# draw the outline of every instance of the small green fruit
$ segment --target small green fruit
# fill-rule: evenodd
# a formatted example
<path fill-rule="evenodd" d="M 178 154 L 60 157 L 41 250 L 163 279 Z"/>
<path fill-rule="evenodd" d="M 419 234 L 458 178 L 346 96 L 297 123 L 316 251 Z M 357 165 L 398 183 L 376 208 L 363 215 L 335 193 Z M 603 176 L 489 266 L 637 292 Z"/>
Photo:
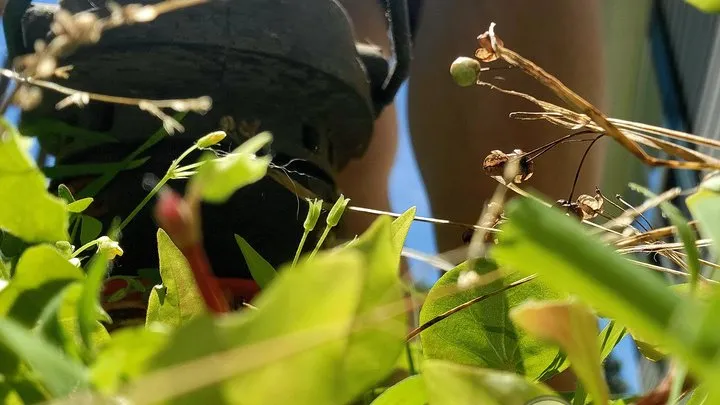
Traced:
<path fill-rule="evenodd" d="M 458 57 L 452 64 L 450 68 L 450 72 L 455 82 L 462 87 L 467 87 L 476 84 L 479 75 L 481 71 L 481 65 L 479 61 L 468 57 Z"/>

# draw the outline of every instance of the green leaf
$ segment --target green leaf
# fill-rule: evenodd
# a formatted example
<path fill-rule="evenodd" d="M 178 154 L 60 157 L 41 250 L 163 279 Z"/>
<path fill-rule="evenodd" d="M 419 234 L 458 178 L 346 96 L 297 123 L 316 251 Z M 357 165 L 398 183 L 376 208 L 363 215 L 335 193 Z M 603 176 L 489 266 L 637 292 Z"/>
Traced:
<path fill-rule="evenodd" d="M 168 335 L 161 331 L 143 327 L 122 328 L 113 333 L 113 339 L 103 346 L 91 368 L 91 378 L 93 385 L 103 393 L 108 394 L 116 392 L 121 385 L 138 377 L 150 368 L 150 360 L 155 355 L 168 343 Z"/>
<path fill-rule="evenodd" d="M 690 275 L 690 286 L 691 290 L 695 290 L 700 274 L 700 267 L 699 254 L 694 233 L 689 224 L 687 219 L 683 215 L 678 208 L 666 201 L 660 203 L 660 207 L 663 212 L 669 219 L 672 225 L 676 227 L 676 231 L 682 242 L 687 256 L 687 263 Z M 650 198 L 658 197 L 657 195 L 638 185 L 630 183 L 630 187 Z"/>
<path fill-rule="evenodd" d="M 98 250 L 98 252 L 91 261 L 88 267 L 86 280 L 83 284 L 83 288 L 78 301 L 78 308 L 77 312 L 79 332 L 83 342 L 89 353 L 93 353 L 96 348 L 92 339 L 92 334 L 95 329 L 98 320 L 104 318 L 109 319 L 109 317 L 102 308 L 100 298 L 104 280 L 108 269 L 109 259 L 109 255 L 106 251 Z"/>
<path fill-rule="evenodd" d="M 89 207 L 89 205 L 93 202 L 93 198 L 89 197 L 88 198 L 84 198 L 80 200 L 77 200 L 69 204 L 68 204 L 67 208 L 69 212 L 74 213 L 80 213 L 82 212 Z"/>
<path fill-rule="evenodd" d="M 440 360 L 427 360 L 423 374 L 430 405 L 526 405 L 531 400 L 546 397 L 557 397 L 551 390 L 538 383 L 533 383 L 514 373 L 473 367 Z"/>
<path fill-rule="evenodd" d="M 400 355 L 404 353 L 405 345 L 404 337 L 407 330 L 407 320 L 402 312 L 377 322 L 369 329 L 363 328 L 371 313 L 378 308 L 394 308 L 405 305 L 400 281 L 399 266 L 399 253 L 393 243 L 390 218 L 382 216 L 376 219 L 371 226 L 350 249 L 361 252 L 366 259 L 366 264 L 361 287 L 361 294 L 356 311 L 356 316 L 353 326 L 359 330 L 350 335 L 346 353 L 343 357 L 343 366 L 340 377 L 344 379 L 345 389 L 351 392 L 360 392 L 371 385 L 377 378 L 390 375 Z"/>
<path fill-rule="evenodd" d="M 147 326 L 156 322 L 175 327 L 179 326 L 194 317 L 205 312 L 205 304 L 196 284 L 192 271 L 186 259 L 182 253 L 174 244 L 165 231 L 158 229 L 157 234 L 160 273 L 163 281 L 164 294 L 160 294 L 158 288 L 153 288 L 149 298 L 146 321 Z"/>
<path fill-rule="evenodd" d="M 29 155 L 20 145 L 21 138 L 6 120 L 0 119 L 4 131 L 0 135 L 0 228 L 9 232 L 30 243 L 38 242 L 68 240 L 68 235 L 67 231 L 69 218 L 65 202 L 61 199 L 50 194 L 46 189 L 45 178 Z"/>
<path fill-rule="evenodd" d="M 575 373 L 596 403 L 605 404 L 609 399 L 609 391 L 604 379 L 604 374 L 601 363 L 599 343 L 597 339 L 597 320 L 589 308 L 575 299 L 563 301 L 528 302 L 511 310 L 511 320 L 536 337 L 559 345 L 567 355 Z"/>
<path fill-rule="evenodd" d="M 720 380 L 720 370 L 713 360 L 720 351 L 720 346 L 717 337 L 720 332 L 720 297 L 716 295 L 707 305 L 697 299 L 683 299 L 656 276 L 633 264 L 591 235 L 577 222 L 554 209 L 550 209 L 530 199 L 520 199 L 509 202 L 505 212 L 509 219 L 500 235 L 500 242 L 491 252 L 499 263 L 525 273 L 537 273 L 552 287 L 577 295 L 602 313 L 624 325 L 631 325 L 633 330 L 665 347 L 680 359 L 685 360 L 694 376 L 711 381 Z"/>
<path fill-rule="evenodd" d="M 400 255 L 409 231 L 416 214 L 416 207 L 412 207 L 406 211 L 399 217 L 394 220 L 391 225 L 391 230 L 393 245 L 395 248 L 395 254 Z"/>
<path fill-rule="evenodd" d="M 504 293 L 490 296 L 486 299 L 460 311 L 432 326 L 421 333 L 424 352 L 427 358 L 445 360 L 462 364 L 509 371 L 525 375 L 532 379 L 539 379 L 554 362 L 559 352 L 557 347 L 543 343 L 524 332 L 516 330 L 508 316 L 509 310 L 529 299 L 548 299 L 562 297 L 537 280 L 533 280 L 513 288 Z M 465 290 L 459 290 L 458 280 L 461 275 L 468 270 L 467 263 L 463 263 L 440 278 L 430 291 L 420 312 L 420 323 L 424 324 L 444 313 L 475 298 L 492 294 L 519 278 L 514 275 L 483 285 Z M 475 270 L 480 276 L 502 271 L 492 261 L 479 261 Z"/>
<path fill-rule="evenodd" d="M 720 0 L 685 0 L 690 4 L 707 13 L 720 13 Z"/>
<path fill-rule="evenodd" d="M 135 169 L 145 164 L 150 158 L 150 157 L 134 160 L 125 165 L 121 162 L 103 163 L 75 164 L 71 164 L 57 165 L 49 167 L 45 167 L 42 169 L 45 175 L 50 178 L 55 180 L 64 178 L 80 176 L 100 175 L 112 171 L 122 171 Z"/>
<path fill-rule="evenodd" d="M 720 176 L 715 176 L 718 178 L 713 182 L 709 181 L 700 185 L 698 191 L 691 195 L 686 200 L 686 204 L 693 217 L 698 220 L 699 224 L 698 228 L 703 237 L 711 239 L 714 244 L 714 249 L 716 257 L 720 257 L 720 213 L 717 208 L 720 203 L 720 186 L 716 187 L 715 183 L 720 181 Z"/>
<path fill-rule="evenodd" d="M 58 196 L 62 199 L 68 204 L 69 204 L 75 201 L 75 199 L 70 189 L 64 184 L 59 184 L 58 187 Z"/>
<path fill-rule="evenodd" d="M 55 347 L 29 331 L 13 320 L 0 318 L 0 343 L 7 347 L 21 359 L 26 362 L 42 384 L 54 397 L 63 397 L 79 389 L 87 388 L 89 384 L 88 372 L 82 365 L 71 360 Z"/>
<path fill-rule="evenodd" d="M 626 333 L 626 329 L 615 323 L 615 321 L 610 321 L 601 332 L 598 339 L 600 343 L 601 351 L 600 359 L 603 361 L 611 354 L 614 348 L 621 340 Z"/>
<path fill-rule="evenodd" d="M 685 405 L 702 405 L 707 403 L 708 396 L 708 392 L 707 388 L 701 385 L 694 389 L 690 397 Z"/>
<path fill-rule="evenodd" d="M 428 403 L 424 380 L 421 375 L 415 375 L 406 378 L 384 391 L 380 396 L 373 401 L 371 405 L 424 405 Z"/>
<path fill-rule="evenodd" d="M 237 243 L 240 248 L 253 278 L 260 288 L 263 289 L 270 285 L 273 279 L 276 277 L 277 273 L 273 266 L 264 259 L 258 252 L 254 250 L 246 240 L 240 236 L 236 234 L 235 237 Z"/>
<path fill-rule="evenodd" d="M 89 242 L 94 240 L 101 234 L 103 226 L 101 222 L 95 218 L 87 215 L 82 215 L 81 220 L 80 240 L 83 245 Z"/>
<path fill-rule="evenodd" d="M 393 265 L 389 217 L 378 220 L 358 242 L 357 247 L 321 252 L 311 261 L 303 262 L 293 269 L 285 268 L 267 289 L 263 290 L 253 303 L 259 309 L 230 314 L 216 320 L 207 316 L 199 316 L 177 329 L 169 339 L 170 344 L 151 362 L 155 370 L 165 370 L 146 388 L 153 393 L 147 393 L 144 380 L 140 379 L 128 399 L 152 402 L 182 395 L 182 401 L 176 398 L 172 403 L 282 403 L 324 405 L 348 403 L 389 375 L 403 350 L 406 325 L 404 321 L 405 304 L 402 300 L 397 266 Z M 191 362 L 211 354 L 222 361 L 223 367 L 204 367 Z M 165 367 L 183 364 L 182 370 Z M 192 385 L 176 383 L 190 380 Z M 167 381 L 167 387 L 156 381 Z"/>
<path fill-rule="evenodd" d="M 255 136 L 244 143 L 227 155 L 217 158 L 212 157 L 205 161 L 191 181 L 190 186 L 191 193 L 197 193 L 205 201 L 212 203 L 221 203 L 227 200 L 236 190 L 260 180 L 266 175 L 268 166 L 271 160 L 271 156 L 258 157 L 255 153 L 272 141 L 272 136 L 266 131 Z"/>
<path fill-rule="evenodd" d="M 72 282 L 80 280 L 84 277 L 82 270 L 77 268 L 71 264 L 54 248 L 48 245 L 39 245 L 28 248 L 22 255 L 18 262 L 15 275 L 6 288 L 0 291 L 0 315 L 8 316 L 28 328 L 33 326 L 42 312 L 46 304 L 52 300 L 55 295 Z"/>

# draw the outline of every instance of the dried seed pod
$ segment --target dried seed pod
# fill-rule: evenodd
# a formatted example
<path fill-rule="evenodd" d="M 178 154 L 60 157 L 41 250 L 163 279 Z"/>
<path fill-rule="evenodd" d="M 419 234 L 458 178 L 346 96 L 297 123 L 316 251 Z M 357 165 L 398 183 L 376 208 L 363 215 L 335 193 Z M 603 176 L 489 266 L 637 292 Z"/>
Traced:
<path fill-rule="evenodd" d="M 456 84 L 462 87 L 467 87 L 476 84 L 479 75 L 481 71 L 481 67 L 480 62 L 472 58 L 464 57 L 458 57 L 451 65 L 450 72 Z"/>
<path fill-rule="evenodd" d="M 577 200 L 577 204 L 583 212 L 583 219 L 591 219 L 602 213 L 602 209 L 604 201 L 602 194 L 596 193 L 595 197 L 583 194 L 579 196 Z"/>
<path fill-rule="evenodd" d="M 483 170 L 488 176 L 495 177 L 505 177 L 505 172 L 508 162 L 519 159 L 519 168 L 513 180 L 514 183 L 519 184 L 531 178 L 534 172 L 534 165 L 532 160 L 528 159 L 520 149 L 516 149 L 514 152 L 507 154 L 498 150 L 494 150 L 483 160 Z"/>
<path fill-rule="evenodd" d="M 475 55 L 480 61 L 485 62 L 491 62 L 497 60 L 499 57 L 493 48 L 492 43 L 491 37 L 489 32 L 486 32 L 477 37 L 479 47 L 476 51 Z M 495 39 L 497 44 L 501 46 L 504 44 L 496 35 Z"/>

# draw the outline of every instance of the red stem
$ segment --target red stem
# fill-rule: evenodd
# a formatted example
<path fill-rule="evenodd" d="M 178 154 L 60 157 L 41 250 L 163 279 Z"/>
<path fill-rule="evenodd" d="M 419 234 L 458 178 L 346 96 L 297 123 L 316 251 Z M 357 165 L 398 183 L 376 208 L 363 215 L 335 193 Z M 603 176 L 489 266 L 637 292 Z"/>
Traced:
<path fill-rule="evenodd" d="M 218 313 L 226 313 L 230 311 L 230 306 L 225 298 L 217 278 L 214 277 L 210 268 L 209 262 L 203 247 L 198 242 L 181 249 L 181 251 L 188 261 L 195 279 L 195 281 L 204 300 L 211 312 Z"/>

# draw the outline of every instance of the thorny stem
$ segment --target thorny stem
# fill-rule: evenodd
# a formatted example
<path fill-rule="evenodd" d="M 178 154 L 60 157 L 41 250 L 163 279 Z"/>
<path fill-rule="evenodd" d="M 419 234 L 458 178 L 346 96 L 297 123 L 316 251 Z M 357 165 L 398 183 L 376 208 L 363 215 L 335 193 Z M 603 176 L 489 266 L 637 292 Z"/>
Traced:
<path fill-rule="evenodd" d="M 502 288 L 487 294 L 475 298 L 457 306 L 435 317 L 411 331 L 406 337 L 406 342 L 414 338 L 422 332 L 439 322 L 451 316 L 456 313 L 473 305 L 474 304 L 482 301 L 502 293 L 508 290 L 533 280 L 538 276 L 536 275 L 531 275 L 511 283 Z"/>

